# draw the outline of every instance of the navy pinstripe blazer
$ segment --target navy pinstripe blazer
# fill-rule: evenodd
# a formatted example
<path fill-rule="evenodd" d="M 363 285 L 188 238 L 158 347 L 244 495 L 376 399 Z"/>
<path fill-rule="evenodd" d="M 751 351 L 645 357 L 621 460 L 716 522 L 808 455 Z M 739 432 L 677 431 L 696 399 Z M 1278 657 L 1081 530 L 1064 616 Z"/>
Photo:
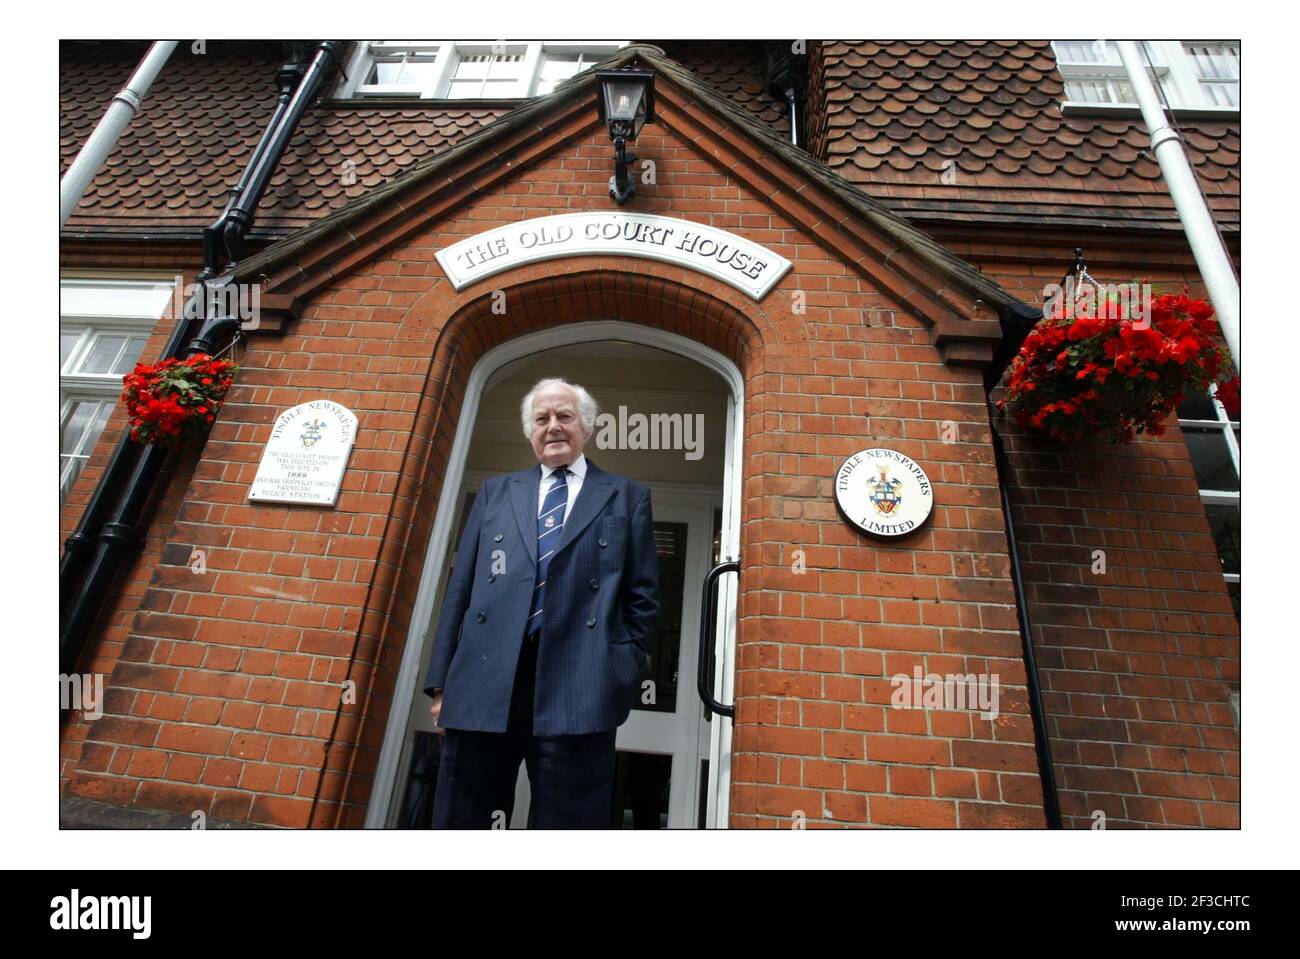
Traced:
<path fill-rule="evenodd" d="M 660 616 L 659 569 L 648 487 L 600 468 L 588 457 L 587 473 L 548 567 L 532 732 L 540 736 L 583 734 L 615 729 L 626 720 L 640 690 L 648 639 Z M 484 481 L 467 519 L 440 614 L 424 686 L 425 694 L 444 689 L 439 725 L 451 729 L 504 732 L 507 728 L 513 683 L 536 578 L 537 547 L 536 518 L 541 465 Z"/>

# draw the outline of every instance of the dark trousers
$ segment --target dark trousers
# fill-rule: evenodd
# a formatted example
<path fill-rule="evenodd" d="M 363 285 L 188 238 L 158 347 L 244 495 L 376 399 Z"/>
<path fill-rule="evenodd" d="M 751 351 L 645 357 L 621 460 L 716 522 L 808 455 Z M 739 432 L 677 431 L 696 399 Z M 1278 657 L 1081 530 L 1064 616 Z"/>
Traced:
<path fill-rule="evenodd" d="M 502 733 L 446 729 L 441 755 L 432 818 L 432 828 L 507 828 L 513 811 L 515 789 L 520 761 L 525 762 L 530 786 L 529 828 L 610 828 L 615 756 L 616 730 L 577 735 L 533 736 L 532 727 L 539 637 L 535 633 L 524 642 L 516 672 L 507 731 Z"/>

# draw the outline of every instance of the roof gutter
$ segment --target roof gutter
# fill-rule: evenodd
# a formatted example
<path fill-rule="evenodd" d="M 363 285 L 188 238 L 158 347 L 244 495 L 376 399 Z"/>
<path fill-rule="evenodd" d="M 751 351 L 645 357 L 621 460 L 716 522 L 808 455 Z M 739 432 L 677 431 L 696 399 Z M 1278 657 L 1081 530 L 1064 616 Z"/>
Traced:
<path fill-rule="evenodd" d="M 162 447 L 135 442 L 125 429 L 73 534 L 67 539 L 60 567 L 61 624 L 60 633 L 60 672 L 72 673 L 125 553 L 141 544 L 139 524 L 168 451 Z M 241 327 L 241 318 L 227 315 L 205 316 L 208 302 L 229 303 L 232 297 L 211 295 L 235 282 L 233 262 L 215 280 L 217 240 L 224 242 L 227 253 L 242 252 L 243 238 L 252 222 L 254 210 L 297 125 L 332 63 L 338 41 L 321 41 L 311 65 L 304 71 L 280 70 L 281 100 L 224 213 L 208 231 L 214 239 L 197 287 L 177 321 L 162 355 L 184 359 L 200 353 L 217 354 Z M 287 73 L 299 77 L 291 99 L 284 90 Z"/>

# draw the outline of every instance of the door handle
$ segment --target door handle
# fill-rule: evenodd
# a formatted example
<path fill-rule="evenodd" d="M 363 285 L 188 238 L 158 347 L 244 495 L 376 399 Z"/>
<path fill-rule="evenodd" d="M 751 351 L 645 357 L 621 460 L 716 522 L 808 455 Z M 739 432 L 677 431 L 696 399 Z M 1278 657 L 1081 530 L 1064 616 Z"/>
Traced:
<path fill-rule="evenodd" d="M 721 575 L 730 572 L 739 573 L 739 562 L 729 560 L 714 567 L 706 576 L 703 583 L 703 593 L 701 609 L 700 646 L 697 662 L 697 686 L 704 708 L 706 721 L 715 713 L 735 720 L 735 706 L 719 703 L 712 695 L 715 661 L 714 649 L 716 617 L 711 613 L 717 582 Z"/>

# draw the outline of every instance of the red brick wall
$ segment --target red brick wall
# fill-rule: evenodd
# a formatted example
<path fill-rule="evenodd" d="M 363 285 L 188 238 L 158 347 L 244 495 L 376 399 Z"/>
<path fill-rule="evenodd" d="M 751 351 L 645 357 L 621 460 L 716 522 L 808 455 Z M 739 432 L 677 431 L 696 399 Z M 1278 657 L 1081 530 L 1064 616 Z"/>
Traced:
<path fill-rule="evenodd" d="M 145 533 L 140 549 L 127 553 L 106 594 L 107 598 L 94 623 L 76 669 L 78 673 L 111 675 L 166 542 L 182 498 L 199 457 L 197 452 L 174 453 L 167 458 L 143 513 Z M 193 258 L 181 250 L 155 249 L 144 255 L 120 249 L 101 251 L 70 244 L 61 251 L 61 267 L 71 273 L 87 270 L 144 271 L 184 276 L 185 284 L 193 280 Z M 86 463 L 60 509 L 59 548 L 75 530 L 126 424 L 126 408 L 119 400 Z M 81 745 L 88 731 L 79 711 L 66 715 L 60 729 L 61 780 L 67 779 L 81 758 Z M 170 305 L 155 326 L 142 352 L 142 361 L 159 360 L 175 326 Z"/>
<path fill-rule="evenodd" d="M 502 274 L 491 286 L 507 291 L 507 315 L 489 314 L 486 289 L 453 293 L 433 260 L 434 249 L 505 222 L 562 210 L 608 209 L 609 142 L 605 134 L 582 135 L 521 176 L 457 209 L 448 221 L 400 243 L 311 298 L 300 321 L 285 334 L 256 338 L 196 468 L 109 685 L 107 714 L 92 725 L 66 793 L 130 805 L 288 826 L 357 826 L 362 819 L 467 374 L 484 350 L 517 334 L 571 320 L 617 317 L 693 335 L 734 359 L 746 380 L 741 597 L 732 823 L 739 826 L 788 827 L 800 811 L 811 825 L 1041 826 L 1041 799 L 979 371 L 942 365 L 922 323 L 898 311 L 854 270 L 770 209 L 756 192 L 661 125 L 643 132 L 637 153 L 658 163 L 658 183 L 643 187 L 631 209 L 681 216 L 740 231 L 795 261 L 795 270 L 759 305 L 711 279 L 664 264 L 617 258 L 555 261 Z M 323 395 L 345 404 L 361 417 L 357 445 L 334 510 L 250 505 L 244 500 L 273 417 L 293 404 Z M 830 479 L 843 456 L 879 442 L 895 447 L 926 465 L 938 502 L 931 525 L 904 544 L 882 545 L 853 533 L 834 512 Z M 1003 686 L 1002 716 L 989 722 L 972 713 L 889 710 L 890 676 L 919 665 L 932 672 L 997 672 Z M 186 566 L 193 548 L 205 549 L 206 575 Z M 345 678 L 359 686 L 356 705 L 339 702 Z M 939 442 L 943 421 L 959 424 L 958 443 Z M 795 289 L 807 293 L 807 313 L 790 312 Z M 790 572 L 795 549 L 805 550 L 807 573 Z"/>
<path fill-rule="evenodd" d="M 1240 737 L 1228 697 L 1240 687 L 1240 632 L 1224 582 L 1184 440 L 1175 426 L 1163 437 L 1123 446 L 1102 442 L 1066 446 L 1023 435 L 1006 420 L 998 425 L 1008 444 L 1015 519 L 1064 825 L 1089 829 L 1100 810 L 1108 828 L 1239 827 Z M 1187 254 L 1091 246 L 1087 249 L 1091 272 L 1101 281 L 1124 282 L 1138 276 L 1150 280 L 1156 293 L 1188 287 L 1195 296 L 1205 294 Z M 1032 249 L 968 247 L 966 254 L 1025 302 L 1041 302 L 1044 285 L 1059 282 L 1073 251 L 1038 247 Z M 1092 573 L 1097 549 L 1104 552 L 1106 574 Z"/>

